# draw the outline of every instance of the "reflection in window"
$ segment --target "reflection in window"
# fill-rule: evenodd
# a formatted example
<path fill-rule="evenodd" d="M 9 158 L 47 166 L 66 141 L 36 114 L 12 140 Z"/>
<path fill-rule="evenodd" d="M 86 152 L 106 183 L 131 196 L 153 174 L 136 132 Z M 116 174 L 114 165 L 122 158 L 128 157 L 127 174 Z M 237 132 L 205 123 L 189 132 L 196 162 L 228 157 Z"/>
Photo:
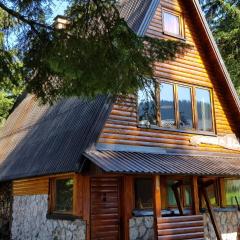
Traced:
<path fill-rule="evenodd" d="M 218 206 L 218 185 L 216 180 L 215 183 L 207 187 L 206 189 L 208 197 L 212 206 Z M 202 197 L 202 207 L 206 208 L 206 204 L 203 194 Z"/>
<path fill-rule="evenodd" d="M 198 118 L 198 130 L 205 131 L 212 131 L 213 129 L 212 113 L 211 108 L 211 102 L 210 91 L 205 89 L 201 89 L 197 88 L 196 91 L 197 110 Z"/>
<path fill-rule="evenodd" d="M 180 122 L 179 124 L 181 129 L 192 129 L 193 127 L 193 123 L 192 106 L 192 102 L 191 89 L 187 87 L 179 86 L 178 89 L 178 96 L 179 114 Z"/>
<path fill-rule="evenodd" d="M 174 205 L 174 207 L 177 206 L 176 198 L 175 197 L 172 187 L 176 182 L 177 184 L 177 181 L 169 180 L 167 183 L 167 191 L 168 205 L 173 207 Z"/>
<path fill-rule="evenodd" d="M 169 12 L 164 12 L 163 14 L 164 22 L 163 20 L 164 26 L 164 32 L 171 33 L 175 35 L 179 35 L 181 34 L 180 31 L 180 20 L 179 16 L 173 14 Z"/>
<path fill-rule="evenodd" d="M 54 211 L 61 212 L 71 212 L 73 209 L 73 179 L 71 178 L 67 179 L 57 179 L 56 182 L 56 190 L 55 203 L 55 207 Z"/>
<path fill-rule="evenodd" d="M 192 204 L 192 197 L 191 193 L 192 195 L 191 191 L 191 187 L 188 185 L 189 186 L 185 186 L 184 189 L 184 193 L 185 197 L 184 195 L 185 203 L 185 207 L 190 207 Z"/>
<path fill-rule="evenodd" d="M 155 87 L 153 82 L 149 82 L 149 85 L 144 87 L 144 89 L 139 90 L 138 93 L 138 112 L 139 124 L 142 125 L 148 126 L 152 125 L 156 125 L 156 112 L 155 93 Z"/>
<path fill-rule="evenodd" d="M 160 86 L 160 106 L 161 122 L 161 126 L 165 128 L 175 128 L 176 124 L 175 117 L 174 96 L 174 92 L 173 85 L 171 84 L 162 83 Z"/>
<path fill-rule="evenodd" d="M 135 180 L 135 208 L 138 209 L 152 209 L 153 207 L 153 190 L 152 179 L 148 178 L 139 178 Z"/>
<path fill-rule="evenodd" d="M 226 179 L 225 182 L 225 188 L 226 200 L 226 204 L 229 206 L 238 206 L 236 205 L 240 204 L 240 179 Z M 238 200 L 238 204 L 237 202 Z"/>
<path fill-rule="evenodd" d="M 191 187 L 189 181 L 189 179 L 183 179 L 183 185 L 181 185 L 178 189 L 180 197 L 181 203 L 182 201 L 182 206 L 187 208 L 192 206 L 192 202 Z M 172 186 L 178 182 L 180 181 L 178 180 L 171 180 L 171 179 L 167 181 L 167 192 L 168 206 L 171 207 L 177 207 L 177 204 L 175 196 L 173 191 Z"/>

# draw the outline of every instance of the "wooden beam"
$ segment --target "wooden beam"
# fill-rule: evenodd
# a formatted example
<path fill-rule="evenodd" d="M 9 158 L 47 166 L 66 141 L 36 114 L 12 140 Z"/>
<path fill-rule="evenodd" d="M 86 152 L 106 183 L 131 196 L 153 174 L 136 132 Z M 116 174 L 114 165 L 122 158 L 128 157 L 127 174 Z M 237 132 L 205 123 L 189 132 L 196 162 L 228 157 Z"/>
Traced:
<path fill-rule="evenodd" d="M 225 191 L 224 178 L 220 178 L 219 180 L 220 192 L 220 207 L 224 208 L 224 206 L 225 208 L 227 204 L 226 203 L 226 196 Z"/>
<path fill-rule="evenodd" d="M 214 211 L 211 204 L 210 200 L 208 196 L 207 191 L 205 186 L 203 186 L 201 187 L 202 193 L 203 195 L 205 200 L 208 211 L 213 225 L 217 239 L 218 240 L 222 240 L 222 238 L 221 233 L 217 224 L 217 221 L 215 217 Z"/>
<path fill-rule="evenodd" d="M 161 217 L 161 190 L 160 186 L 161 186 L 160 180 L 160 176 L 159 175 L 155 175 L 157 176 L 154 176 L 154 213 L 156 218 Z"/>
<path fill-rule="evenodd" d="M 198 178 L 197 176 L 193 176 L 192 179 L 191 185 L 192 201 L 192 208 L 193 214 L 198 215 L 199 215 L 200 211 L 199 210 L 200 206 L 199 197 L 199 193 Z"/>
<path fill-rule="evenodd" d="M 86 222 L 86 240 L 90 240 L 90 225 L 91 227 L 90 218 L 90 198 L 91 200 L 90 192 L 90 188 L 91 186 L 90 181 L 90 177 L 88 176 L 84 176 L 83 179 L 83 189 L 82 187 L 83 195 L 83 220 L 87 221 Z"/>
<path fill-rule="evenodd" d="M 129 240 L 129 220 L 130 220 L 132 216 L 132 212 L 134 208 L 134 180 L 133 176 L 124 176 L 123 179 L 123 190 L 122 205 L 121 207 L 123 211 L 123 222 L 124 240 Z"/>
<path fill-rule="evenodd" d="M 183 185 L 183 182 L 182 181 L 178 181 L 177 183 L 172 186 L 172 191 L 173 189 L 174 195 L 176 200 L 180 215 L 182 216 L 184 215 L 183 211 L 183 207 L 180 195 L 178 188 L 182 185 Z"/>
<path fill-rule="evenodd" d="M 83 215 L 83 184 L 84 178 L 83 176 L 79 174 L 75 174 L 74 181 L 74 201 L 73 199 L 74 205 L 74 215 L 82 217 Z"/>

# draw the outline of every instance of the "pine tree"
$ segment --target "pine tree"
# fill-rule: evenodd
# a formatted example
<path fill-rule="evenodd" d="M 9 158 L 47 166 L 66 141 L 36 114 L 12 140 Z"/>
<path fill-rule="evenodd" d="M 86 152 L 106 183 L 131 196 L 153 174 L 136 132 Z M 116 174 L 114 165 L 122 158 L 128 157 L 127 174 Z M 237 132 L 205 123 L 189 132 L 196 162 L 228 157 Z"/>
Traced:
<path fill-rule="evenodd" d="M 153 78 L 153 62 L 169 60 L 174 58 L 176 54 L 183 53 L 188 46 L 182 42 L 161 40 L 138 36 L 132 31 L 124 20 L 120 17 L 117 5 L 118 1 L 114 0 L 69 0 L 69 6 L 66 12 L 66 17 L 69 21 L 65 29 L 55 29 L 48 21 L 48 17 L 51 13 L 53 1 L 49 0 L 0 0 L 0 8 L 6 13 L 13 18 L 16 23 L 15 27 L 7 26 L 7 30 L 15 32 L 17 41 L 18 56 L 23 64 L 23 77 L 26 81 L 26 89 L 44 101 L 52 103 L 60 98 L 74 96 L 89 97 L 93 97 L 99 94 L 109 94 L 113 96 L 121 94 L 125 94 L 134 93 L 139 87 L 143 87 L 145 82 L 150 78 Z M 12 71 L 10 66 L 16 59 L 11 59 L 6 65 L 7 71 Z M 3 56 L 0 56 L 0 61 L 3 61 Z"/>

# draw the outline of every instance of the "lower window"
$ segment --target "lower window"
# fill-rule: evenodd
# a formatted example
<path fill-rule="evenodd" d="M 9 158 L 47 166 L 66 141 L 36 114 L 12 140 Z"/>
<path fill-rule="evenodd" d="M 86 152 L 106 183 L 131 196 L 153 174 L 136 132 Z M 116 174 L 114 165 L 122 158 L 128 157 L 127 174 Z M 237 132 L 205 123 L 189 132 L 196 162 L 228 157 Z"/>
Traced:
<path fill-rule="evenodd" d="M 51 204 L 50 209 L 51 213 L 70 214 L 74 213 L 73 212 L 73 193 L 74 179 L 72 178 L 53 178 L 51 182 Z"/>
<path fill-rule="evenodd" d="M 152 179 L 150 178 L 136 178 L 135 181 L 135 208 L 141 210 L 153 209 L 153 188 Z"/>
<path fill-rule="evenodd" d="M 226 205 L 229 206 L 238 206 L 240 203 L 240 179 L 225 179 L 224 187 L 225 189 Z"/>
<path fill-rule="evenodd" d="M 177 208 L 177 204 L 176 197 L 174 193 L 173 188 L 174 184 L 177 184 L 180 180 L 182 183 L 178 189 L 178 193 L 183 207 L 186 208 L 190 208 L 192 204 L 192 201 L 191 188 L 189 180 L 187 178 L 185 179 L 174 180 L 170 178 L 169 178 L 167 182 L 167 198 L 168 208 Z"/>

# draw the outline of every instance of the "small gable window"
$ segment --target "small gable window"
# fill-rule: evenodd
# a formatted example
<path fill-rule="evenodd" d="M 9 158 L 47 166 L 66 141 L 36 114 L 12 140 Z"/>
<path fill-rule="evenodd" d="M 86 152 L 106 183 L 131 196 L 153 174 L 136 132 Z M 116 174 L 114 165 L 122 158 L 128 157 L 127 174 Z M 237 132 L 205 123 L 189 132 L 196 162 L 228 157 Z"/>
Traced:
<path fill-rule="evenodd" d="M 51 196 L 50 212 L 53 213 L 68 214 L 72 214 L 73 212 L 73 193 L 74 179 L 70 177 L 66 177 L 68 178 L 55 178 L 51 180 L 51 193 L 50 198 Z"/>
<path fill-rule="evenodd" d="M 171 11 L 164 9 L 163 10 L 163 30 L 165 34 L 173 35 L 174 36 L 179 37 L 183 37 L 182 16 L 181 18 L 181 15 L 172 11 Z"/>

